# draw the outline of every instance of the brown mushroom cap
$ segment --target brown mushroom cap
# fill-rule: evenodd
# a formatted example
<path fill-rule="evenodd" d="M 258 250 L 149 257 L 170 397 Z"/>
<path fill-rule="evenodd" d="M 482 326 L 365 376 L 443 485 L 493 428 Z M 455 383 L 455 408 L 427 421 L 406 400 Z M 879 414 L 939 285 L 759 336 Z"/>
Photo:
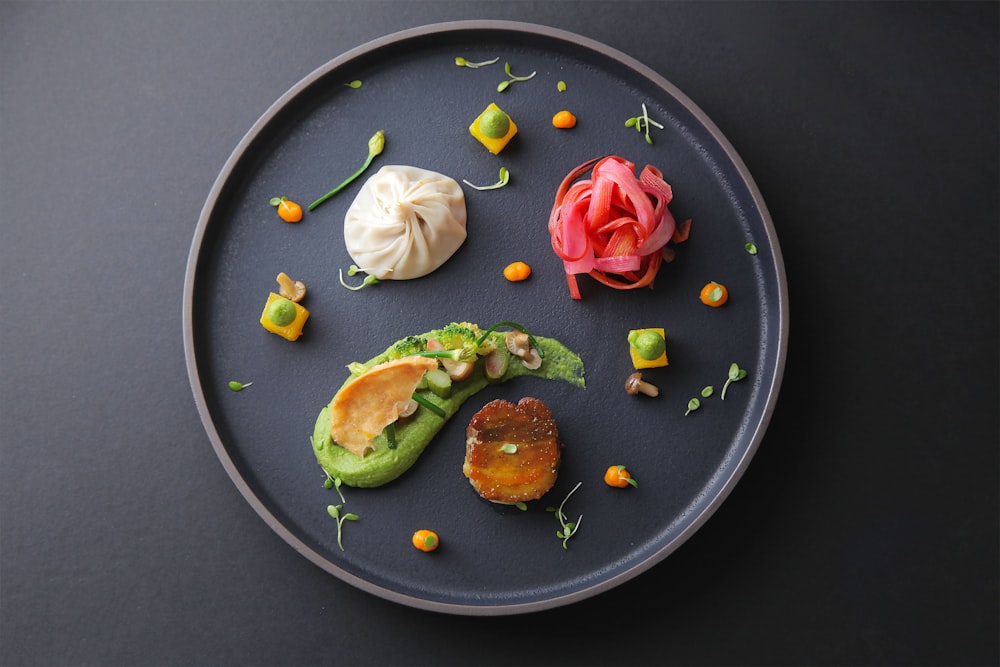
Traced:
<path fill-rule="evenodd" d="M 654 385 L 642 380 L 642 376 L 640 372 L 635 372 L 628 376 L 625 383 L 626 392 L 630 395 L 636 395 L 640 393 L 653 397 L 658 396 L 659 392 L 658 388 Z"/>
<path fill-rule="evenodd" d="M 306 287 L 303 282 L 297 280 L 293 281 L 286 273 L 280 272 L 275 279 L 279 285 L 279 294 L 284 297 L 294 302 L 299 302 L 305 295 L 306 291 Z"/>

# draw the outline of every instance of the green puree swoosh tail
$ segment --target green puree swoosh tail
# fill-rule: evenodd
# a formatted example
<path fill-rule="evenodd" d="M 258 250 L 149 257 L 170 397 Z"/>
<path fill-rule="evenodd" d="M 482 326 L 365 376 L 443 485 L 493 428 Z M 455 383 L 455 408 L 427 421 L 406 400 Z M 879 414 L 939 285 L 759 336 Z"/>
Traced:
<path fill-rule="evenodd" d="M 522 376 L 564 381 L 585 390 L 584 367 L 581 358 L 554 338 L 534 337 L 544 356 L 541 366 L 536 370 L 529 370 L 512 358 L 505 374 L 498 380 L 490 381 L 485 375 L 482 358 L 477 359 L 473 373 L 469 378 L 455 383 L 449 397 L 444 399 L 429 393 L 425 394 L 426 399 L 435 403 L 445 414 L 444 418 L 421 406 L 416 413 L 396 424 L 396 449 L 390 449 L 384 433 L 375 438 L 375 450 L 364 457 L 360 457 L 335 444 L 331 439 L 329 406 L 324 407 L 317 416 L 311 440 L 317 461 L 331 477 L 340 479 L 344 484 L 354 487 L 377 487 L 394 480 L 410 468 L 444 425 L 459 409 L 466 400 L 488 386 Z M 389 348 L 363 365 L 366 369 L 389 360 Z M 491 332 L 490 337 L 500 347 L 504 346 L 505 332 Z M 424 339 L 434 338 L 439 329 L 420 336 Z M 353 375 L 345 381 L 345 385 L 357 375 Z"/>

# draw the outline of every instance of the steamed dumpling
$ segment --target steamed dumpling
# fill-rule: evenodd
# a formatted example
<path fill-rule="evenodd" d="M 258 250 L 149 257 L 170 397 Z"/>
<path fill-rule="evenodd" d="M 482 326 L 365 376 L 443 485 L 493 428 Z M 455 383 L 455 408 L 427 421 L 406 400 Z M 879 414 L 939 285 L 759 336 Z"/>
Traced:
<path fill-rule="evenodd" d="M 450 177 L 431 171 L 411 166 L 385 165 L 365 183 L 346 213 L 344 231 L 347 250 L 356 264 L 367 273 L 379 279 L 403 280 L 421 277 L 435 270 L 451 257 L 466 239 L 466 211 L 464 195 L 460 185 Z"/>

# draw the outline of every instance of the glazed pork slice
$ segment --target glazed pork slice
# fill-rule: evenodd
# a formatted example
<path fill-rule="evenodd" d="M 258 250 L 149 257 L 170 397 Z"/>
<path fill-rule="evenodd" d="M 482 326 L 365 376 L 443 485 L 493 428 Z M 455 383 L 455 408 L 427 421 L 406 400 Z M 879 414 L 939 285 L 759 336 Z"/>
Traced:
<path fill-rule="evenodd" d="M 548 407 L 540 399 L 525 397 L 515 404 L 503 399 L 492 400 L 473 416 L 467 428 L 466 452 L 463 471 L 476 491 L 486 500 L 503 503 L 513 503 L 538 499 L 553 487 L 557 479 L 562 447 L 557 426 Z"/>

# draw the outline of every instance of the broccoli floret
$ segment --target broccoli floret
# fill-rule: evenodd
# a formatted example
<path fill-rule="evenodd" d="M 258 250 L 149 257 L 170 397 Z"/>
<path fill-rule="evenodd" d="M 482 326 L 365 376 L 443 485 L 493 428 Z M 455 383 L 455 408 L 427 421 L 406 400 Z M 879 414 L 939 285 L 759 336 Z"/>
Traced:
<path fill-rule="evenodd" d="M 468 323 L 455 323 L 453 322 L 445 326 L 437 333 L 435 337 L 445 348 L 450 349 L 460 348 L 466 345 L 474 345 L 481 334 L 482 333 L 478 326 Z"/>
<path fill-rule="evenodd" d="M 426 348 L 426 341 L 423 337 L 411 335 L 393 344 L 387 352 L 387 356 L 389 360 L 393 360 L 423 352 Z"/>

